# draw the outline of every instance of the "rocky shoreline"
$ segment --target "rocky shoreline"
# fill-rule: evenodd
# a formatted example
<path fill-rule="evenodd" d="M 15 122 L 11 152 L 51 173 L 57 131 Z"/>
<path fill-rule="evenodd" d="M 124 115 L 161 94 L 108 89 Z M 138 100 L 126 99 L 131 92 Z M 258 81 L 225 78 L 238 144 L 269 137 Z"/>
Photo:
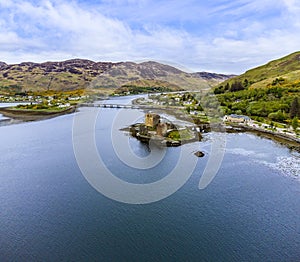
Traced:
<path fill-rule="evenodd" d="M 27 110 L 22 110 L 9 107 L 0 108 L 0 114 L 7 118 L 2 120 L 0 125 L 6 124 L 23 122 L 32 121 L 36 121 L 48 119 L 67 114 L 74 113 L 76 109 L 75 105 L 70 107 L 62 110 L 56 111 L 49 111 Z M 220 131 L 229 133 L 234 132 L 234 133 L 243 132 L 247 132 L 255 134 L 258 136 L 262 136 L 266 138 L 271 139 L 281 144 L 286 146 L 290 149 L 300 152 L 300 139 L 295 137 L 288 134 L 278 133 L 269 130 L 265 130 L 258 128 L 245 125 L 237 125 L 233 124 L 229 125 L 223 125 L 219 124 L 218 126 L 223 126 Z M 183 119 L 181 115 L 169 109 L 168 112 L 178 118 Z M 202 132 L 207 132 L 211 131 L 211 127 L 209 124 L 203 128 Z M 191 119 L 186 118 L 183 120 L 190 122 Z M 186 143 L 188 141 L 181 141 L 182 143 Z M 191 139 L 188 143 L 193 141 Z M 171 145 L 176 147 L 177 145 Z"/>
<path fill-rule="evenodd" d="M 245 125 L 231 124 L 226 125 L 222 123 L 204 123 L 199 125 L 195 124 L 191 118 L 186 116 L 186 114 L 181 114 L 180 111 L 172 110 L 170 108 L 163 110 L 167 113 L 174 116 L 179 119 L 189 122 L 200 128 L 201 132 L 206 132 L 215 131 L 231 133 L 232 132 L 236 133 L 241 132 L 247 132 L 270 139 L 279 143 L 287 147 L 292 150 L 294 150 L 300 153 L 300 139 L 297 138 L 288 134 L 278 133 L 271 131 Z"/>
<path fill-rule="evenodd" d="M 166 136 L 159 135 L 154 133 L 153 131 L 144 133 L 140 131 L 144 129 L 145 129 L 145 125 L 142 123 L 135 123 L 125 128 L 119 129 L 122 131 L 128 132 L 131 136 L 135 138 L 144 143 L 145 143 L 149 144 L 150 142 L 155 144 L 159 146 L 174 147 L 180 146 L 184 144 L 190 143 L 198 141 L 201 141 L 202 137 L 201 133 L 200 133 L 195 130 L 189 130 L 190 134 L 190 137 L 188 138 L 173 139 Z"/>
<path fill-rule="evenodd" d="M 254 127 L 243 125 L 227 125 L 226 128 L 226 132 L 228 133 L 232 133 L 247 132 L 252 133 L 258 136 L 260 136 L 273 140 L 279 143 L 288 147 L 289 149 L 294 150 L 300 153 L 300 139 L 297 138 L 287 134 L 277 133 L 274 132 L 269 130 L 265 130 Z"/>
<path fill-rule="evenodd" d="M 0 113 L 4 116 L 14 120 L 29 121 L 37 121 L 51 118 L 56 117 L 58 116 L 72 113 L 76 111 L 76 107 L 72 106 L 70 107 L 62 110 L 56 111 L 48 111 L 28 110 L 22 110 L 8 107 L 0 108 Z"/>

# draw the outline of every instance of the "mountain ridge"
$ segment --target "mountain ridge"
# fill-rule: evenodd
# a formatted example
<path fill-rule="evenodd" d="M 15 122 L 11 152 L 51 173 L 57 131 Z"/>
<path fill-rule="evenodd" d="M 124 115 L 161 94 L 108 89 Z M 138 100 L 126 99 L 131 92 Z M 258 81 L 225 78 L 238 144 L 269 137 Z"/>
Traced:
<path fill-rule="evenodd" d="M 169 65 L 160 63 L 153 61 L 149 61 L 140 63 L 130 62 L 97 62 L 90 60 L 77 58 L 63 61 L 49 61 L 40 63 L 30 62 L 22 62 L 18 64 L 8 64 L 4 62 L 0 62 L 0 88 L 7 91 L 11 90 L 18 91 L 31 91 L 52 89 L 57 90 L 72 90 L 84 88 L 90 88 L 109 87 L 117 88 L 125 84 L 130 84 L 131 81 L 144 80 L 172 81 L 172 85 L 176 84 L 183 85 L 187 84 L 188 88 L 192 88 L 194 84 L 197 88 L 210 87 L 220 82 L 227 75 L 206 72 L 211 78 L 206 78 L 196 74 L 191 73 L 187 73 L 179 69 Z M 111 86 L 108 84 L 114 82 Z"/>
<path fill-rule="evenodd" d="M 231 85 L 236 82 L 240 83 L 246 88 L 262 88 L 270 86 L 277 84 L 284 85 L 291 85 L 295 84 L 300 83 L 300 51 L 297 51 L 280 58 L 270 61 L 265 64 L 259 66 L 248 70 L 244 73 L 226 80 L 218 85 L 217 89 L 221 87 L 225 88 L 227 84 Z M 224 89 L 224 91 L 229 91 Z"/>

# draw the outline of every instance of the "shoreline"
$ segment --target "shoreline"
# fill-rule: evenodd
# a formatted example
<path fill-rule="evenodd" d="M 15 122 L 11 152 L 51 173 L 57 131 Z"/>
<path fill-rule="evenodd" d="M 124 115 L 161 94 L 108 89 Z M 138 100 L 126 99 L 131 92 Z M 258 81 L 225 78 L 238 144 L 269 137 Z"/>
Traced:
<path fill-rule="evenodd" d="M 249 126 L 237 125 L 225 125 L 226 131 L 226 133 L 237 133 L 246 132 L 254 134 L 257 136 L 266 138 L 270 139 L 287 147 L 292 150 L 294 150 L 300 153 L 300 139 L 297 138 L 287 134 L 277 133 L 273 132 L 269 130 L 265 130 Z M 232 127 L 230 128 L 227 127 Z"/>
<path fill-rule="evenodd" d="M 58 111 L 49 111 L 27 110 L 22 110 L 6 107 L 0 108 L 0 113 L 5 117 L 9 117 L 5 121 L 1 121 L 3 125 L 3 123 L 7 122 L 14 123 L 45 120 L 59 116 L 73 113 L 77 110 L 78 106 L 71 106 L 71 107 Z M 300 152 L 300 139 L 289 135 L 288 134 L 276 133 L 272 131 L 266 130 L 261 129 L 249 126 L 229 124 L 230 125 L 224 125 L 225 129 L 225 133 L 232 133 L 247 132 L 270 139 L 288 147 L 289 149 L 294 150 Z M 174 113 L 171 108 L 168 108 L 167 111 L 171 111 L 169 113 L 179 119 L 181 119 L 180 115 Z M 184 120 L 193 124 L 194 124 L 191 119 L 184 119 Z M 136 98 L 132 103 L 136 102 Z"/>
<path fill-rule="evenodd" d="M 282 133 L 277 133 L 272 131 L 244 125 L 240 125 L 230 124 L 227 125 L 221 122 L 216 124 L 212 123 L 203 123 L 202 126 L 205 126 L 204 131 L 206 132 L 210 132 L 213 130 L 218 130 L 225 133 L 233 133 L 248 132 L 254 134 L 259 137 L 264 137 L 270 139 L 287 147 L 291 150 L 294 150 L 300 153 L 300 139 L 291 135 Z M 190 117 L 182 117 L 180 113 L 175 112 L 169 108 L 168 110 L 163 110 L 165 111 L 179 120 L 183 120 L 188 122 L 199 127 L 202 125 L 196 125 Z"/>
<path fill-rule="evenodd" d="M 264 137 L 268 139 L 270 139 L 285 146 L 291 150 L 294 150 L 300 153 L 300 139 L 296 137 L 289 135 L 290 134 L 279 133 L 254 127 L 243 125 L 228 124 L 228 125 L 225 124 L 221 122 L 213 127 L 215 128 L 213 129 L 218 129 L 222 132 L 223 129 L 225 133 L 231 133 L 248 132 L 254 134 L 259 137 Z M 175 113 L 171 108 L 167 108 L 163 111 L 168 111 L 168 113 L 174 116 L 178 119 L 182 119 L 181 114 Z M 194 125 L 198 126 L 200 125 L 195 124 L 191 117 L 183 117 L 185 121 L 189 122 Z M 206 132 L 210 132 L 211 131 L 212 123 L 208 123 L 208 127 L 205 128 Z M 138 99 L 136 99 L 131 102 L 138 105 Z M 202 124 L 203 125 L 207 126 L 207 122 Z"/>
<path fill-rule="evenodd" d="M 175 147 L 199 141 L 201 141 L 202 137 L 200 132 L 192 131 L 194 135 L 187 139 L 178 139 L 180 140 L 172 139 L 167 137 L 155 135 L 150 134 L 146 135 L 139 134 L 138 129 L 137 127 L 142 124 L 140 123 L 136 123 L 124 128 L 121 128 L 120 131 L 127 132 L 130 136 L 135 138 L 140 141 L 145 143 L 149 143 L 149 141 L 151 141 L 157 144 L 157 145 L 169 147 Z"/>
<path fill-rule="evenodd" d="M 13 120 L 20 120 L 25 122 L 28 121 L 36 121 L 48 119 L 59 116 L 67 114 L 74 113 L 75 112 L 77 107 L 73 106 L 70 107 L 62 110 L 56 111 L 45 111 L 29 110 L 23 109 L 23 110 L 6 107 L 0 108 L 0 113 L 4 116 L 9 118 Z"/>

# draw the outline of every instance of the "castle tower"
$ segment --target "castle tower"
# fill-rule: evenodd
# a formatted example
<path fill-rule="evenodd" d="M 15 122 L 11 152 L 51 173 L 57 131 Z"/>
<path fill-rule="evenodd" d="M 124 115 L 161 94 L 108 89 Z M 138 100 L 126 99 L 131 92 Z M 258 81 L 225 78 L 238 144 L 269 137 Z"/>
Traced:
<path fill-rule="evenodd" d="M 145 126 L 149 127 L 154 128 L 159 124 L 160 120 L 160 116 L 157 114 L 147 113 L 145 116 Z"/>
<path fill-rule="evenodd" d="M 167 132 L 168 128 L 167 129 L 167 124 L 165 123 L 160 123 L 157 125 L 156 132 L 158 136 L 165 136 Z"/>

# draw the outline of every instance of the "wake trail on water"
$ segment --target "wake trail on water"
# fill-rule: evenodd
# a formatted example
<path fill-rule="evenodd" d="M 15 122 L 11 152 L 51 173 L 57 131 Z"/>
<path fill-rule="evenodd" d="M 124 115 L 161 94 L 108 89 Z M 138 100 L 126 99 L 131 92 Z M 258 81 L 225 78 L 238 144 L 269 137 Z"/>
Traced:
<path fill-rule="evenodd" d="M 247 157 L 252 159 L 253 162 L 259 163 L 268 167 L 273 170 L 278 172 L 282 175 L 287 176 L 285 177 L 290 177 L 300 182 L 300 154 L 298 153 L 293 153 L 289 156 L 275 156 L 271 157 L 268 153 L 261 152 L 257 152 L 253 150 L 249 150 L 242 148 L 230 148 L 225 151 L 228 153 Z"/>
<path fill-rule="evenodd" d="M 280 171 L 283 175 L 294 178 L 298 181 L 300 182 L 300 157 L 295 156 L 291 156 L 289 157 L 277 157 L 275 163 L 267 163 L 267 165 L 273 169 Z"/>

